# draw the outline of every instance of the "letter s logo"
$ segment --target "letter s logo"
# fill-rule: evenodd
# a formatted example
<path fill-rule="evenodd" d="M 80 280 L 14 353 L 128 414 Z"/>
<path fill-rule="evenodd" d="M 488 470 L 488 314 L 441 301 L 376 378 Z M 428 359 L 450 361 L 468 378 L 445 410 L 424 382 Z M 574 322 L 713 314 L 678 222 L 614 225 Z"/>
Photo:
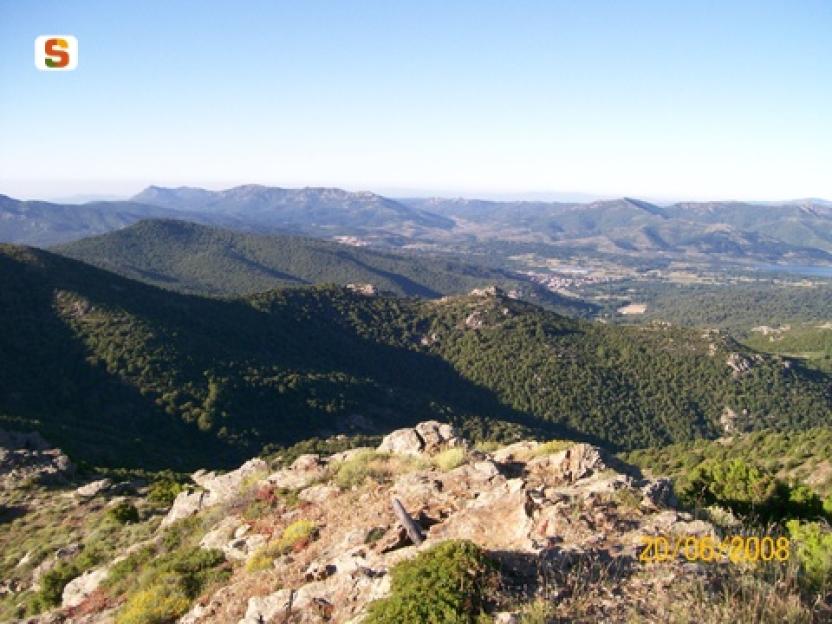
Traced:
<path fill-rule="evenodd" d="M 41 71 L 64 71 L 76 69 L 78 61 L 78 40 L 72 35 L 43 35 L 36 38 L 35 43 L 35 66 Z"/>
<path fill-rule="evenodd" d="M 51 38 L 46 40 L 45 45 L 45 52 L 46 56 L 45 61 L 46 66 L 52 68 L 65 68 L 69 63 L 70 57 L 66 50 L 69 46 L 68 42 L 62 38 Z"/>

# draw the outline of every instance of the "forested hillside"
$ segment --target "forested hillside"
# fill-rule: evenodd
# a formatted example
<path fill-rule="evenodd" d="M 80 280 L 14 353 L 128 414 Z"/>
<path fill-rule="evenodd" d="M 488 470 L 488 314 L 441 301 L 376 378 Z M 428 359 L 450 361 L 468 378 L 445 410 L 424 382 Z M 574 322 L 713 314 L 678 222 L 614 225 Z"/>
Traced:
<path fill-rule="evenodd" d="M 464 292 L 483 285 L 498 284 L 506 288 L 515 288 L 563 312 L 580 315 L 593 309 L 591 305 L 552 293 L 506 270 L 464 262 L 451 257 L 384 252 L 298 236 L 250 234 L 175 220 L 148 220 L 118 231 L 60 246 L 53 249 L 59 253 L 141 281 L 186 293 L 227 296 L 252 294 L 281 286 L 328 283 L 342 285 L 349 283 L 370 283 L 383 291 L 401 295 L 437 297 L 443 294 Z"/>
<path fill-rule="evenodd" d="M 828 426 L 779 432 L 761 431 L 719 440 L 701 440 L 694 442 L 679 443 L 659 448 L 637 450 L 624 455 L 625 459 L 655 474 L 667 475 L 682 479 L 703 462 L 725 462 L 737 460 L 756 466 L 776 475 L 784 481 L 806 483 L 824 496 L 832 495 L 832 430 Z"/>
<path fill-rule="evenodd" d="M 36 427 L 74 454 L 102 464 L 157 466 L 227 465 L 259 451 L 264 445 L 289 443 L 315 435 L 347 431 L 371 433 L 430 417 L 461 422 L 487 436 L 512 423 L 563 437 L 584 435 L 623 449 L 721 434 L 720 419 L 727 407 L 734 412 L 731 428 L 808 426 L 826 423 L 830 414 L 829 377 L 774 357 L 748 356 L 725 336 L 662 326 L 616 327 L 574 320 L 492 292 L 430 301 L 361 295 L 339 287 L 296 288 L 272 291 L 239 300 L 206 299 L 158 289 L 43 251 L 4 245 L 0 254 L 0 362 L 0 421 L 5 426 Z"/>

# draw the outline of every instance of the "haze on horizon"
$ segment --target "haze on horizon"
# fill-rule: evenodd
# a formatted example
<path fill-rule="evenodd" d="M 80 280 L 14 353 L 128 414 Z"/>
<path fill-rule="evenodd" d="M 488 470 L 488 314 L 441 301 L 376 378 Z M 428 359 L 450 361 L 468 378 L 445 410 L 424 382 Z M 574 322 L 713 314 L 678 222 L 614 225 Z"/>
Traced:
<path fill-rule="evenodd" d="M 440 195 L 516 199 L 556 199 L 631 196 L 651 200 L 716 199 L 761 200 L 832 197 L 832 75 L 831 4 L 819 0 L 787 5 L 775 2 L 740 2 L 705 6 L 696 2 L 580 3 L 419 2 L 406 6 L 371 1 L 339 5 L 322 2 L 109 3 L 100 1 L 23 3 L 0 1 L 0 193 L 25 198 L 53 199 L 74 196 L 130 196 L 148 185 L 221 188 L 250 183 L 287 187 L 332 186 L 396 196 Z M 38 73 L 31 60 L 33 38 L 45 33 L 68 33 L 79 38 L 79 68 L 69 73 Z"/>

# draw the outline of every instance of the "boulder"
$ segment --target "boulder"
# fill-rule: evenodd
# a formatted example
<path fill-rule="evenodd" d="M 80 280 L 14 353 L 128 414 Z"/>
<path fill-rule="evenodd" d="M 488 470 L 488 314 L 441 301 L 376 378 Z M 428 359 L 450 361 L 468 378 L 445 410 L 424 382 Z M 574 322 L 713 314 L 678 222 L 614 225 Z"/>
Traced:
<path fill-rule="evenodd" d="M 106 578 L 109 572 L 109 567 L 102 567 L 87 571 L 69 582 L 64 588 L 62 595 L 62 608 L 78 607 L 91 593 L 95 591 Z"/>
<path fill-rule="evenodd" d="M 492 457 L 495 462 L 505 464 L 525 460 L 536 448 L 540 446 L 540 442 L 527 440 L 514 443 L 501 448 L 493 453 Z"/>
<path fill-rule="evenodd" d="M 191 476 L 192 480 L 198 485 L 208 491 L 217 500 L 226 500 L 239 493 L 243 482 L 250 479 L 266 475 L 269 467 L 263 459 L 255 458 L 246 462 L 236 470 L 220 475 L 213 472 L 198 471 Z"/>
<path fill-rule="evenodd" d="M 268 476 L 267 481 L 275 487 L 289 489 L 302 489 L 323 478 L 327 475 L 328 460 L 323 459 L 318 455 L 306 454 L 298 457 L 289 468 L 282 469 Z"/>
<path fill-rule="evenodd" d="M 663 476 L 662 478 L 651 480 L 641 488 L 642 498 L 641 506 L 649 509 L 656 510 L 669 507 L 675 507 L 678 502 L 674 493 L 671 479 Z"/>
<path fill-rule="evenodd" d="M 101 479 L 91 482 L 77 488 L 74 493 L 77 497 L 86 499 L 94 497 L 103 492 L 109 489 L 113 486 L 113 481 L 108 478 Z"/>
<path fill-rule="evenodd" d="M 532 528 L 532 521 L 529 514 L 527 495 L 521 479 L 513 479 L 484 491 L 476 498 L 468 502 L 466 506 L 443 522 L 430 527 L 428 537 L 430 542 L 448 539 L 468 539 L 490 551 L 503 551 L 534 552 L 536 548 L 529 536 Z"/>
<path fill-rule="evenodd" d="M 447 448 L 464 447 L 468 444 L 451 425 L 432 421 L 425 421 L 412 428 L 407 428 L 396 430 L 385 436 L 377 449 L 378 452 L 417 456 L 434 454 Z"/>
<path fill-rule="evenodd" d="M 236 470 L 220 475 L 213 472 L 198 471 L 191 475 L 192 480 L 203 489 L 199 491 L 189 491 L 181 492 L 176 498 L 171 508 L 161 524 L 162 528 L 180 519 L 188 517 L 204 509 L 232 499 L 239 494 L 244 482 L 266 475 L 268 467 L 266 462 L 258 458 L 248 461 Z"/>
<path fill-rule="evenodd" d="M 591 476 L 607 469 L 608 466 L 599 448 L 585 443 L 578 443 L 563 451 L 536 458 L 528 462 L 526 466 L 526 472 L 530 475 L 538 477 L 546 483 L 572 483 Z"/>
<path fill-rule="evenodd" d="M 298 496 L 300 500 L 312 503 L 321 504 L 332 498 L 340 493 L 340 488 L 334 485 L 318 484 L 306 488 L 301 491 Z"/>

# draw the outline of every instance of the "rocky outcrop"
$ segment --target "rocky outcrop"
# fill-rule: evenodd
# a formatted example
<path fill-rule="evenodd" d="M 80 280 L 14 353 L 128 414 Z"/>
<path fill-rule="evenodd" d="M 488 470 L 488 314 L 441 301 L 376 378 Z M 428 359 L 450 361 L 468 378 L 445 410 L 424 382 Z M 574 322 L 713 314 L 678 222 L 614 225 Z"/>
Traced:
<path fill-rule="evenodd" d="M 451 425 L 432 421 L 425 421 L 412 428 L 399 429 L 384 437 L 376 451 L 383 453 L 392 453 L 415 456 L 431 455 L 447 448 L 464 447 L 468 444 Z"/>
<path fill-rule="evenodd" d="M 70 581 L 64 588 L 62 595 L 62 608 L 78 607 L 91 594 L 97 589 L 106 578 L 109 572 L 109 568 L 105 567 L 90 570 Z"/>
<path fill-rule="evenodd" d="M 301 489 L 324 477 L 327 473 L 327 467 L 331 459 L 322 459 L 319 455 L 309 454 L 300 456 L 287 468 L 278 471 L 268 476 L 267 481 L 276 487 L 287 489 Z"/>
<path fill-rule="evenodd" d="M 250 460 L 234 471 L 219 475 L 213 472 L 198 471 L 191 476 L 192 480 L 202 489 L 182 492 L 176 498 L 171 508 L 161 524 L 164 528 L 177 520 L 191 516 L 203 509 L 229 500 L 234 497 L 238 496 L 244 481 L 250 480 L 252 484 L 261 478 L 266 476 L 268 469 L 266 462 L 259 458 Z"/>
<path fill-rule="evenodd" d="M 255 459 L 224 475 L 201 471 L 193 474 L 194 488 L 179 495 L 163 524 L 215 507 L 201 516 L 206 531 L 198 541 L 200 548 L 222 551 L 231 577 L 202 596 L 179 621 L 185 624 L 360 622 L 371 602 L 389 594 L 391 568 L 450 538 L 472 540 L 497 562 L 508 592 L 519 587 L 511 605 L 531 601 L 545 582 L 557 586 L 571 570 L 584 575 L 593 565 L 603 565 L 611 597 L 622 594 L 630 571 L 638 566 L 638 555 L 643 535 L 710 535 L 715 527 L 678 510 L 669 479 L 646 479 L 602 449 L 585 443 L 543 445 L 530 441 L 519 442 L 490 453 L 473 450 L 452 426 L 431 420 L 387 435 L 377 450 L 388 455 L 369 457 L 383 467 L 378 478 L 343 490 L 333 481 L 341 463 L 368 449 L 354 449 L 326 457 L 314 454 L 302 455 L 289 466 L 269 474 L 264 461 Z M 95 603 L 95 592 L 106 575 L 106 568 L 93 569 L 70 582 L 64 590 L 61 616 L 76 613 Z M 464 464 L 443 471 L 429 459 L 446 448 L 466 448 Z M 101 505 L 96 496 L 112 496 L 115 489 L 95 482 L 85 485 L 85 497 L 74 496 L 76 505 Z M 284 541 L 288 530 L 299 525 L 315 527 L 310 536 L 292 544 Z M 524 621 L 518 613 L 509 611 L 493 614 L 498 622 Z M 82 621 L 103 624 L 113 614 L 102 609 L 102 618 Z M 681 569 L 681 561 L 660 567 L 662 571 Z M 52 565 L 68 552 L 55 553 L 46 565 Z M 152 540 L 164 539 L 159 532 Z"/>
<path fill-rule="evenodd" d="M 82 498 L 91 498 L 109 489 L 113 486 L 112 480 L 108 478 L 96 480 L 79 487 L 74 492 L 77 497 Z"/>
<path fill-rule="evenodd" d="M 0 487 L 15 488 L 33 481 L 45 482 L 56 482 L 65 480 L 73 475 L 74 467 L 67 456 L 58 449 L 52 447 L 36 432 L 23 433 L 0 430 Z"/>

